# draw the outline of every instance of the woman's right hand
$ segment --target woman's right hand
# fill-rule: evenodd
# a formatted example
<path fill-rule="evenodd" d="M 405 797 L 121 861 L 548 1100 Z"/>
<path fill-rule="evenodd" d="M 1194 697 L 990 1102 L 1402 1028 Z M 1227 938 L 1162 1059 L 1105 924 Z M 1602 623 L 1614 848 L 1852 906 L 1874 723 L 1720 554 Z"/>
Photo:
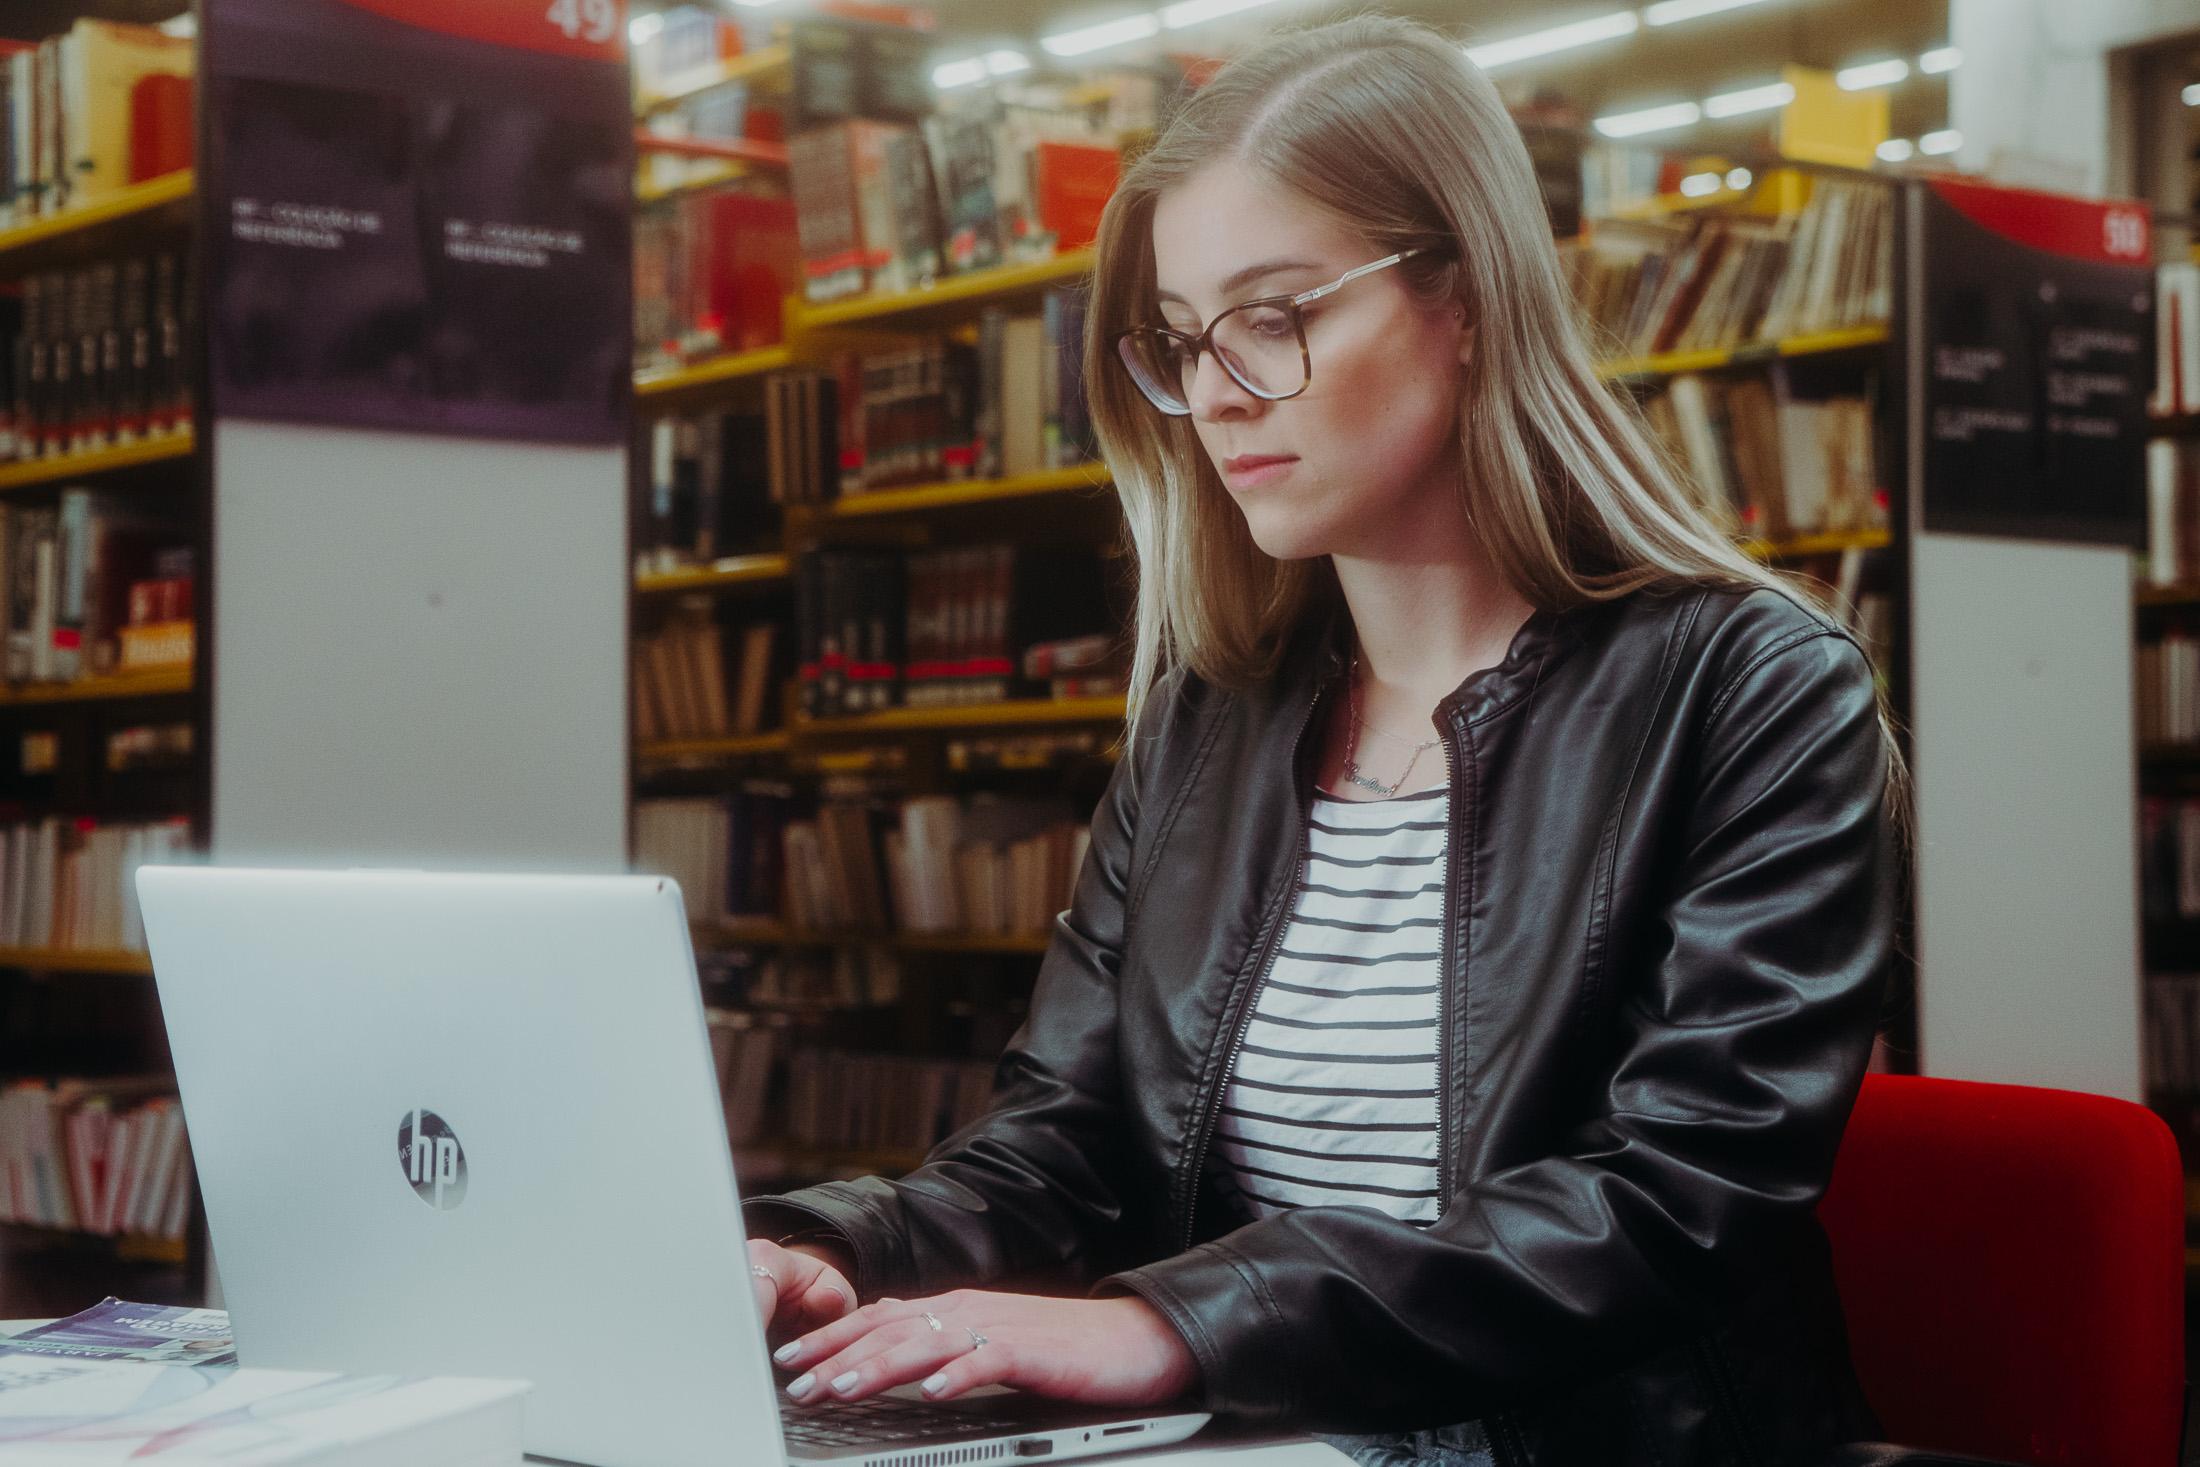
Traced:
<path fill-rule="evenodd" d="M 747 1247 L 758 1306 L 770 1342 L 790 1340 L 842 1317 L 855 1308 L 855 1291 L 847 1276 L 852 1264 L 837 1247 L 825 1242 L 800 1242 L 786 1248 L 765 1239 L 749 1239 Z"/>

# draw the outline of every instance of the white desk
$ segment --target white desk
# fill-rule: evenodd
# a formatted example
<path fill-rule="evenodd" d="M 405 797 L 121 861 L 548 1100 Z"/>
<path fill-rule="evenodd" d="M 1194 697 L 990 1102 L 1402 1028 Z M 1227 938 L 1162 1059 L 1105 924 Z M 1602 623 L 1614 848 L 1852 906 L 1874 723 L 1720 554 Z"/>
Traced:
<path fill-rule="evenodd" d="M 1185 1444 L 1117 1454 L 1092 1461 L 1107 1463 L 1135 1463 L 1142 1467 L 1335 1467 L 1350 1460 L 1329 1445 L 1303 1436 L 1280 1436 L 1264 1440 L 1238 1441 L 1219 1440 L 1202 1446 L 1200 1436 Z M 30 1319 L 0 1321 L 0 1336 L 9 1336 L 50 1321 Z"/>

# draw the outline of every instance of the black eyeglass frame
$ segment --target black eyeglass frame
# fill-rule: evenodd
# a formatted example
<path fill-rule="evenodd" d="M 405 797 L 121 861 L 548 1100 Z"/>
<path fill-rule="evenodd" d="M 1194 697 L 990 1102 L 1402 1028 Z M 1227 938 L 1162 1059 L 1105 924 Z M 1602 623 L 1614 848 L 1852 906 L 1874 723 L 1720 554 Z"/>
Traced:
<path fill-rule="evenodd" d="M 1197 336 L 1164 326 L 1137 326 L 1118 331 L 1110 339 L 1117 360 L 1145 398 L 1159 410 L 1171 416 L 1189 416 L 1193 410 L 1188 402 L 1174 407 L 1155 398 L 1125 354 L 1126 343 L 1141 337 L 1169 338 L 1182 343 L 1188 354 L 1186 360 L 1196 363 L 1201 354 L 1211 352 L 1228 376 L 1247 392 L 1268 402 L 1285 401 L 1302 394 L 1311 384 L 1311 359 L 1301 307 L 1335 292 L 1352 281 L 1429 251 L 1425 246 L 1405 250 L 1348 271 L 1332 282 L 1294 294 L 1265 297 L 1241 302 L 1220 313 Z M 1302 381 L 1296 389 L 1282 393 L 1269 392 L 1248 381 L 1213 344 L 1214 330 L 1236 313 L 1262 307 L 1283 309 L 1290 321 L 1302 357 Z"/>

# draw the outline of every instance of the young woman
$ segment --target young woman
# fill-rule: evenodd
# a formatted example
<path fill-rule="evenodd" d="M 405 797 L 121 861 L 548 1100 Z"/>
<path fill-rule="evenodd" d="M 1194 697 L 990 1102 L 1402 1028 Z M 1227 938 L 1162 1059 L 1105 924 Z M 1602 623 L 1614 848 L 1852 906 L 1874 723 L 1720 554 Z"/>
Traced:
<path fill-rule="evenodd" d="M 1357 19 L 1276 39 L 1217 73 L 1125 175 L 1101 225 L 1086 383 L 1139 568 L 1132 730 L 988 1114 L 936 1148 L 920 1170 L 751 1200 L 749 1257 L 794 1398 L 856 1400 L 909 1380 L 941 1399 L 989 1382 L 1104 1403 L 1189 1402 L 1321 1433 L 1364 1463 L 1794 1464 L 1877 1428 L 1852 1375 L 1816 1204 L 1865 1068 L 1893 940 L 1900 771 L 1866 657 L 1841 626 L 1733 547 L 1696 509 L 1632 409 L 1596 377 L 1519 134 L 1489 82 L 1434 32 L 1396 20 Z"/>

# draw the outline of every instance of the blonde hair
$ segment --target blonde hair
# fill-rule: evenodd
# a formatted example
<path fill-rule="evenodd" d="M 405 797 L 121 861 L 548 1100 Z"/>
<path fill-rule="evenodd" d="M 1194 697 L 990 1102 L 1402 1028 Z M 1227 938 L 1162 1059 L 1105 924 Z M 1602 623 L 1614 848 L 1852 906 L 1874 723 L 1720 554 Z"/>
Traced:
<path fill-rule="evenodd" d="M 1113 358 L 1113 332 L 1148 322 L 1156 288 L 1150 229 L 1155 201 L 1209 163 L 1231 156 L 1364 234 L 1371 257 L 1423 246 L 1429 251 L 1394 268 L 1424 302 L 1462 305 L 1476 333 L 1459 406 L 1460 506 L 1496 571 L 1537 608 L 1563 610 L 1657 586 L 1768 587 L 1810 605 L 1802 580 L 1753 560 L 1705 513 L 1631 399 L 1598 379 L 1587 329 L 1564 277 L 1525 143 L 1494 86 L 1455 44 L 1424 25 L 1393 17 L 1361 16 L 1286 33 L 1226 65 L 1189 97 L 1150 149 L 1128 166 L 1102 217 L 1083 363 L 1092 419 L 1121 501 L 1137 579 L 1129 725 L 1167 674 L 1181 667 L 1216 685 L 1245 687 L 1272 674 L 1294 629 L 1336 586 L 1326 558 L 1281 562 L 1260 551 L 1187 420 L 1157 413 Z M 1889 761 L 1890 804 L 1904 830 L 1907 778 L 1883 692 L 1879 715 Z"/>

